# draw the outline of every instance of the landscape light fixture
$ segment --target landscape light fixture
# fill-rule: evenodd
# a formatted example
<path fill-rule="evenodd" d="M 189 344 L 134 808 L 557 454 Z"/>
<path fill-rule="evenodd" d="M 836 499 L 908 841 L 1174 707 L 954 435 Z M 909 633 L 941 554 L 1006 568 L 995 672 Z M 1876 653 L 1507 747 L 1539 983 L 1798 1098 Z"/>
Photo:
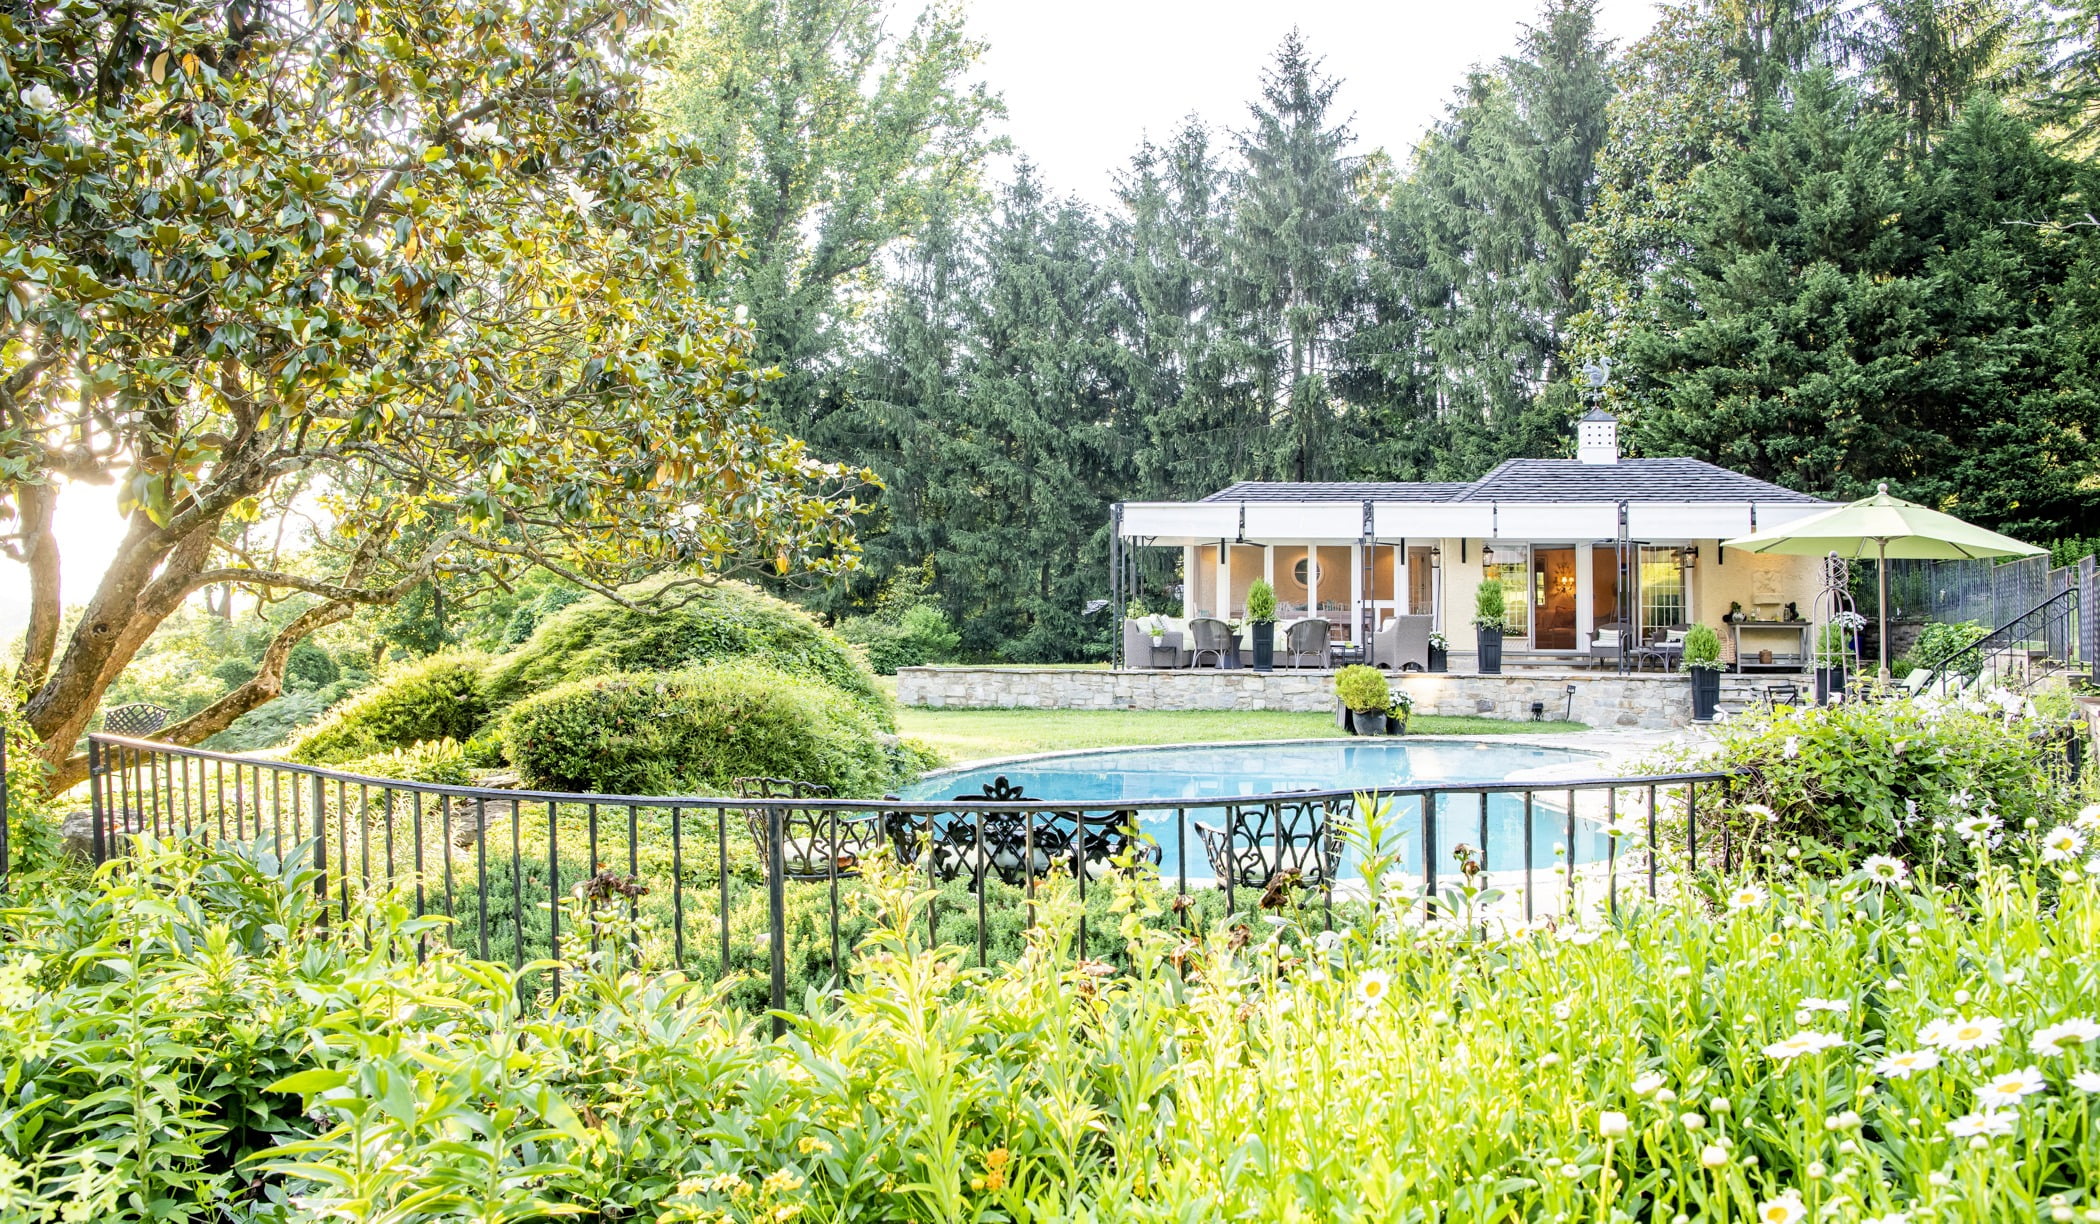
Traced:
<path fill-rule="evenodd" d="M 1578 687 L 1572 683 L 1567 685 L 1565 689 L 1566 699 L 1566 707 L 1564 711 L 1564 721 L 1572 721 L 1572 704 Z"/>
<path fill-rule="evenodd" d="M 1544 701 L 1532 701 L 1530 705 L 1531 718 L 1533 722 L 1543 722 L 1545 709 Z"/>

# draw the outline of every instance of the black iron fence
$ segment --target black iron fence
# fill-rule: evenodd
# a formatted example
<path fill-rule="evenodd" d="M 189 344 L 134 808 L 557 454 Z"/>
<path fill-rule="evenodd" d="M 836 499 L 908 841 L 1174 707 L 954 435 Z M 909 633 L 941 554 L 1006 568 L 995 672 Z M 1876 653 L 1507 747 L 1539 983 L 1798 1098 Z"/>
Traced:
<path fill-rule="evenodd" d="M 2077 655 L 2076 644 L 2079 626 L 2080 588 L 2074 586 L 2059 591 L 1978 639 L 1925 664 L 1928 685 L 1958 678 L 1965 682 L 2025 689 L 2041 678 L 2059 673 Z"/>
<path fill-rule="evenodd" d="M 542 958 L 557 962 L 599 931 L 577 932 L 579 905 L 625 910 L 626 938 L 697 977 L 729 982 L 732 1000 L 776 1010 L 840 977 L 853 944 L 870 925 L 863 874 L 880 858 L 906 871 L 928 897 L 924 919 L 933 938 L 972 949 L 979 965 L 1011 958 L 1036 917 L 1037 889 L 1053 876 L 1070 879 L 1079 897 L 1081 954 L 1114 962 L 1124 945 L 1111 894 L 1154 889 L 1151 922 L 1188 927 L 1261 906 L 1308 906 L 1330 925 L 1363 903 L 1362 857 L 1370 848 L 1395 859 L 1385 880 L 1421 890 L 1429 911 L 1486 904 L 1511 922 L 1617 905 L 1627 889 L 1652 896 L 1679 873 L 1734 865 L 1722 773 L 1479 784 L 1398 785 L 1375 796 L 1382 849 L 1349 834 L 1367 817 L 1357 790 L 1309 790 L 1206 800 L 1064 802 L 999 784 L 946 803 L 834 799 L 773 780 L 751 779 L 750 797 L 578 795 L 383 779 L 100 734 L 90 737 L 91 855 L 99 862 L 124 854 L 127 835 L 202 835 L 218 840 L 306 844 L 331 922 L 362 925 L 382 898 L 452 920 L 443 937 L 466 953 L 519 965 Z M 543 986 L 560 990 L 559 970 L 548 970 Z"/>

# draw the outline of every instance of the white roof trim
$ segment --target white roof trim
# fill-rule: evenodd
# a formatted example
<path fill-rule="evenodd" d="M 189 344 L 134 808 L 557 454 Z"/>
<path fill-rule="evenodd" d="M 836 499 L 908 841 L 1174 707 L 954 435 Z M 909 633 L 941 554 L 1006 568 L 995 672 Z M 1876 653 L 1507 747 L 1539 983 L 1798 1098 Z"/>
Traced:
<path fill-rule="evenodd" d="M 1298 502 L 1203 502 L 1127 503 L 1123 509 L 1121 535 L 1164 546 L 1237 541 L 1260 544 L 1354 541 L 1362 536 L 1362 502 L 1325 500 Z M 1414 539 L 1606 540 L 1618 535 L 1617 501 L 1572 502 L 1451 502 L 1373 501 L 1373 538 L 1386 542 Z M 1830 510 L 1827 504 L 1782 502 L 1632 502 L 1627 503 L 1629 539 L 1725 539 L 1792 523 Z"/>

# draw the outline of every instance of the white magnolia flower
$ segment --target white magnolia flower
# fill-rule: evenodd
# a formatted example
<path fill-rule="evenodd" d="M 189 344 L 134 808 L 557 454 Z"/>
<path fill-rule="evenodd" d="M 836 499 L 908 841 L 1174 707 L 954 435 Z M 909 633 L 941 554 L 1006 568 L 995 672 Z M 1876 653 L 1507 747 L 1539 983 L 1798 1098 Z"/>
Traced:
<path fill-rule="evenodd" d="M 2030 1039 L 2030 1050 L 2035 1054 L 2049 1056 L 2065 1053 L 2067 1046 L 2091 1042 L 2100 1037 L 2100 1025 L 2088 1018 L 2074 1017 L 2040 1029 Z"/>
<path fill-rule="evenodd" d="M 2017 1115 L 2004 1110 L 1984 1110 L 1965 1115 L 1950 1122 L 1947 1127 L 1948 1133 L 1955 1138 L 1965 1138 L 1981 1136 L 2003 1136 L 2011 1133 L 2016 1124 Z"/>
<path fill-rule="evenodd" d="M 1764 1046 L 1764 1054 L 1778 1061 L 1788 1061 L 1799 1055 L 1814 1053 L 1844 1045 L 1846 1040 L 1836 1035 L 1804 1029 L 1780 1041 Z"/>
<path fill-rule="evenodd" d="M 1900 860 L 1888 855 L 1874 855 L 1865 860 L 1863 872 L 1869 880 L 1881 885 L 1900 885 L 1907 879 L 1907 866 Z"/>
<path fill-rule="evenodd" d="M 2043 861 L 2052 863 L 2066 861 L 2077 855 L 2083 849 L 2084 837 L 2078 830 L 2069 826 L 2059 825 L 2049 830 L 2041 839 L 2041 856 Z"/>
<path fill-rule="evenodd" d="M 1806 1218 L 1807 1212 L 1797 1191 L 1788 1190 L 1778 1197 L 1760 1202 L 1754 1216 L 1758 1224 L 1796 1224 Z"/>
<path fill-rule="evenodd" d="M 1631 1089 L 1636 1096 L 1648 1096 L 1664 1086 L 1665 1078 L 1660 1072 L 1650 1071 L 1643 1073 L 1632 1082 Z"/>
<path fill-rule="evenodd" d="M 1874 1072 L 1878 1075 L 1894 1079 L 1904 1079 L 1913 1074 L 1932 1070 L 1940 1064 L 1940 1055 L 1932 1049 L 1893 1052 L 1875 1064 Z"/>
<path fill-rule="evenodd" d="M 1919 1031 L 1918 1039 L 1922 1044 L 1950 1051 L 1973 1051 L 1987 1049 L 1997 1046 L 2002 1038 L 2004 1022 L 1994 1017 L 1979 1017 L 1932 1021 Z"/>
<path fill-rule="evenodd" d="M 2100 1094 L 2100 1072 L 2088 1071 L 2082 1071 L 2071 1076 L 2069 1082 L 2073 1088 L 2083 1093 L 2092 1094 Z"/>
<path fill-rule="evenodd" d="M 1845 1001 L 1809 997 L 1803 999 L 1799 1005 L 1801 1010 L 1812 1013 L 1817 1012 L 1827 1012 L 1840 1015 L 1846 1014 L 1849 1010 L 1849 1003 Z"/>
<path fill-rule="evenodd" d="M 489 144 L 497 142 L 500 137 L 500 130 L 497 124 L 490 119 L 466 124 L 462 129 L 462 136 L 469 142 L 479 144 Z"/>
<path fill-rule="evenodd" d="M 1624 1137 L 1630 1129 L 1630 1123 L 1626 1113 L 1615 1111 L 1602 1111 L 1598 1119 L 1598 1128 L 1601 1136 L 1612 1139 Z"/>
<path fill-rule="evenodd" d="M 2077 814 L 2073 823 L 2078 829 L 2089 832 L 2100 831 L 2100 804 L 2091 804 L 2082 808 Z"/>
<path fill-rule="evenodd" d="M 1769 898 L 1765 889 L 1755 884 L 1746 884 L 1733 891 L 1728 898 L 1728 905 L 1731 910 L 1741 911 L 1761 908 Z"/>
<path fill-rule="evenodd" d="M 49 114 L 59 109 L 61 102 L 57 94 L 46 84 L 40 82 L 21 92 L 20 97 L 23 104 L 40 113 Z"/>
<path fill-rule="evenodd" d="M 1383 1003 L 1390 993 L 1391 974 L 1383 970 L 1370 970 L 1359 978 L 1356 988 L 1357 997 L 1366 1005 L 1374 1005 Z"/>
<path fill-rule="evenodd" d="M 2018 1070 L 1997 1075 L 1976 1089 L 1978 1103 L 1987 1109 L 2018 1105 L 2024 1097 L 2044 1090 L 2045 1084 L 2038 1067 L 2031 1066 Z"/>

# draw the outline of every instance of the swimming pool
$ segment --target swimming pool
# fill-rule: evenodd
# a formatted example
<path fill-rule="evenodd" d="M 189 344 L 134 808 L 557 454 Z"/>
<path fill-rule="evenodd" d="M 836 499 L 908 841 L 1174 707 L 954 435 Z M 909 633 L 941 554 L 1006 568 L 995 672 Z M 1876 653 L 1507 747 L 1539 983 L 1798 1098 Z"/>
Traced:
<path fill-rule="evenodd" d="M 899 794 L 907 800 L 941 800 L 980 795 L 1001 776 L 1032 800 L 1101 806 L 1125 801 L 1186 800 L 1186 811 L 1146 813 L 1140 827 L 1161 845 L 1163 874 L 1174 879 L 1183 863 L 1191 882 L 1213 876 L 1193 829 L 1196 823 L 1223 824 L 1222 799 L 1309 788 L 1390 791 L 1411 787 L 1520 780 L 1538 770 L 1569 777 L 1568 765 L 1599 759 L 1598 754 L 1569 749 L 1490 741 L 1389 738 L 1115 749 L 973 766 L 932 774 Z M 1519 794 L 1484 797 L 1489 870 L 1521 867 L 1524 842 L 1524 800 Z M 1482 843 L 1482 796 L 1449 796 L 1439 805 L 1436 832 L 1440 855 L 1457 843 Z M 1542 793 L 1533 809 L 1532 858 L 1534 867 L 1551 867 L 1556 845 L 1569 845 L 1566 807 Z M 1395 802 L 1396 836 L 1405 872 L 1421 871 L 1420 803 L 1410 798 Z M 1605 855 L 1605 839 L 1590 822 L 1577 821 L 1573 860 L 1584 863 Z M 1343 880 L 1355 874 L 1357 856 L 1352 847 L 1340 867 Z M 1184 825 L 1189 833 L 1185 856 L 1180 843 Z M 1451 870 L 1449 859 L 1436 865 L 1440 873 Z"/>

